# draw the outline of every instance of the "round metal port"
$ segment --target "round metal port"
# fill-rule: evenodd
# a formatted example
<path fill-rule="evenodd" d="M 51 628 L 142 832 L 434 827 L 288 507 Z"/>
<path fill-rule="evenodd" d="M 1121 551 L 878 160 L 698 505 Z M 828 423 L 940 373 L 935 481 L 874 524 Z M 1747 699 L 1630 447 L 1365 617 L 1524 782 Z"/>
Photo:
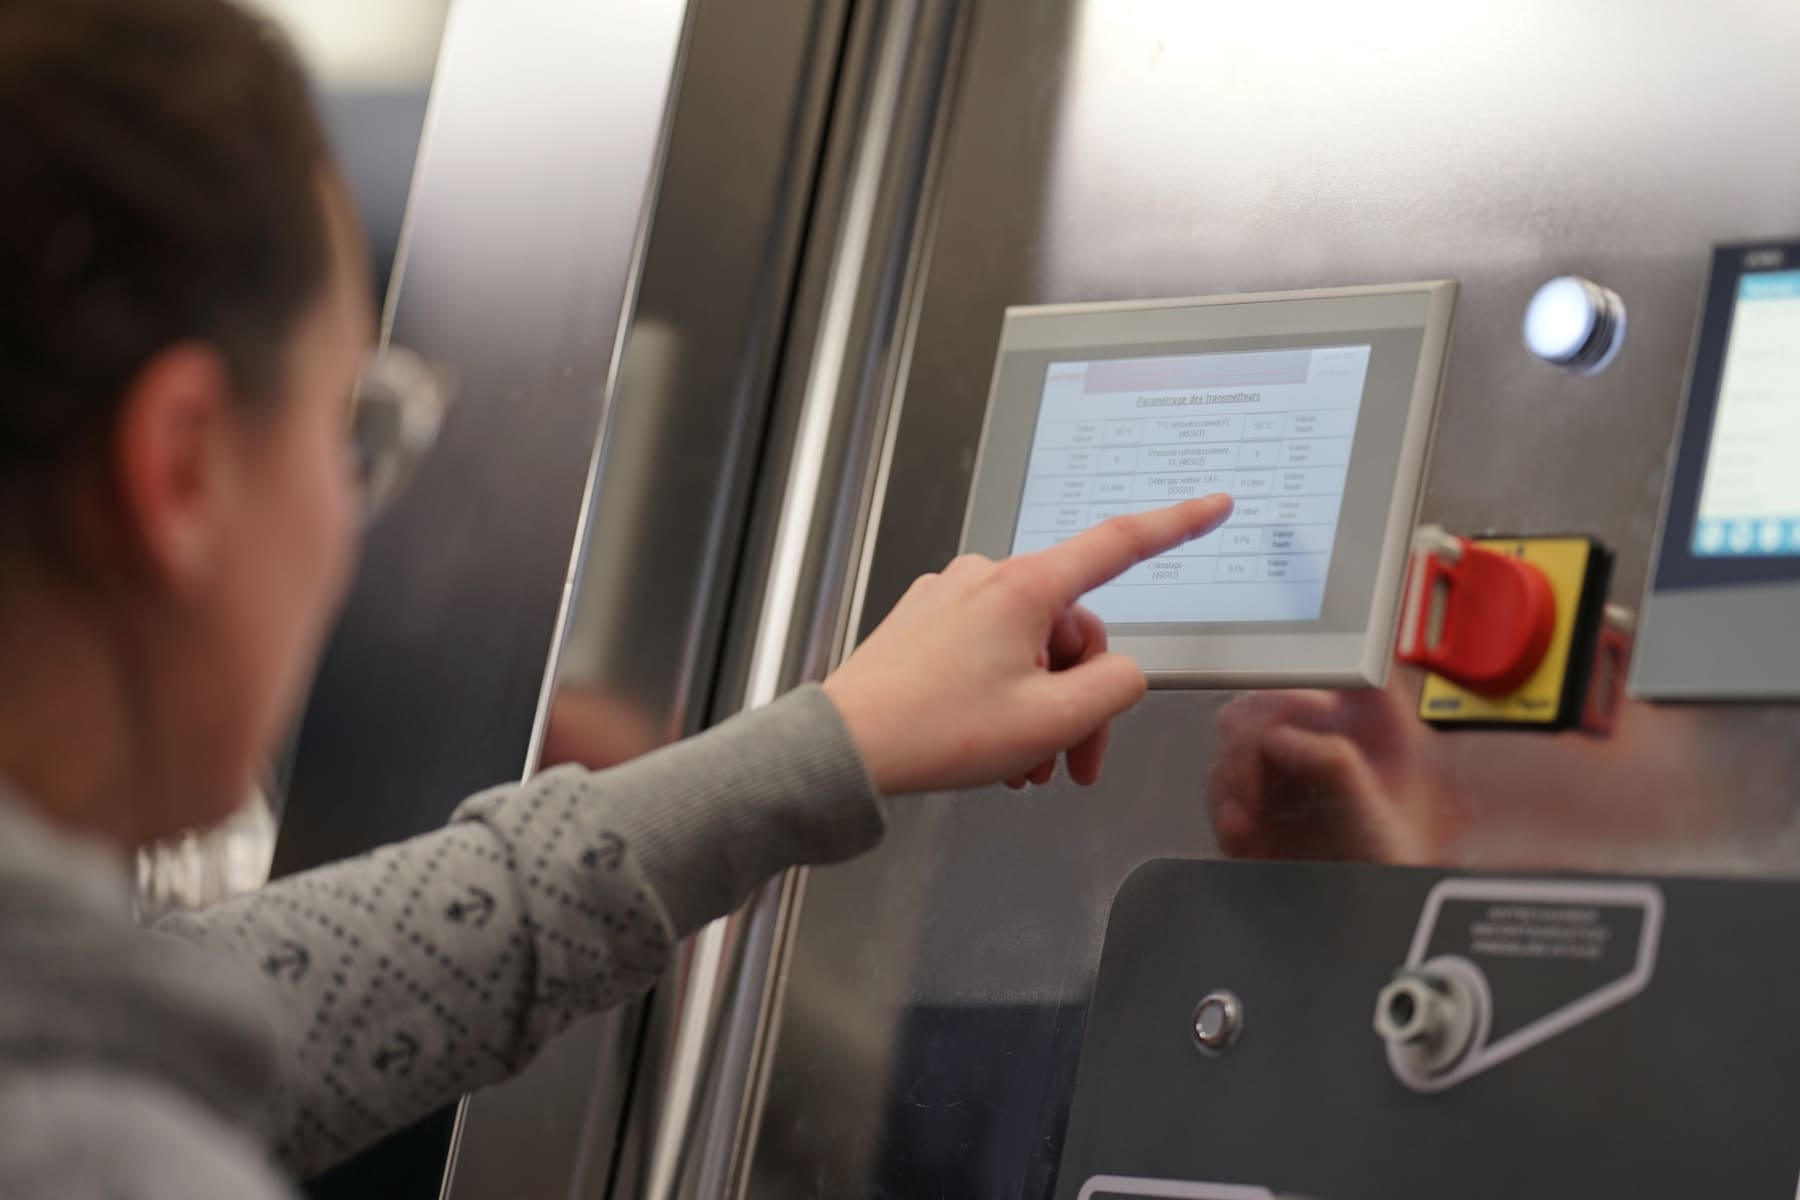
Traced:
<path fill-rule="evenodd" d="M 1486 983 L 1472 965 L 1457 959 L 1442 959 L 1403 971 L 1378 994 L 1373 1022 L 1376 1031 L 1388 1044 L 1390 1061 L 1404 1082 L 1421 1087 L 1453 1070 L 1487 1035 Z"/>

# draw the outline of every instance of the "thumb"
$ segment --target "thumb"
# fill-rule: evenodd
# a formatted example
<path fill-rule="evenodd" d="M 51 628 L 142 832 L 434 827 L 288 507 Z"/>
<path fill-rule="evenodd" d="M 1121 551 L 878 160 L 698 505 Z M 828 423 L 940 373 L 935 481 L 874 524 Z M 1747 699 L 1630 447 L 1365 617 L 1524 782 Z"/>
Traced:
<path fill-rule="evenodd" d="M 1072 745 L 1101 724 L 1128 710 L 1140 700 L 1147 689 L 1147 681 L 1140 666 L 1132 659 L 1120 653 L 1104 653 L 1071 668 L 1045 674 L 1036 683 L 1046 708 L 1061 722 L 1059 729 L 1046 731 L 1062 739 L 1063 746 Z"/>

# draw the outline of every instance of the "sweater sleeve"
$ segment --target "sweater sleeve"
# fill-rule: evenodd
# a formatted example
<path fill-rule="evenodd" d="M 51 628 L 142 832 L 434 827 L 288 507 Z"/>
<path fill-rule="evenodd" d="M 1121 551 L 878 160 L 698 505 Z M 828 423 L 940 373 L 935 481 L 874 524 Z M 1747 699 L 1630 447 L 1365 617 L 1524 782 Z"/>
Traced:
<path fill-rule="evenodd" d="M 872 847 L 885 827 L 879 800 L 841 717 L 820 688 L 809 687 L 679 744 L 605 773 L 566 768 L 468 799 L 446 829 L 281 881 L 214 908 L 168 918 L 161 927 L 251 962 L 276 990 L 283 1070 L 269 1138 L 290 1170 L 314 1173 L 465 1093 L 519 1071 L 549 1038 L 584 1015 L 643 993 L 666 971 L 676 941 L 736 907 L 760 882 L 790 866 L 839 861 Z"/>

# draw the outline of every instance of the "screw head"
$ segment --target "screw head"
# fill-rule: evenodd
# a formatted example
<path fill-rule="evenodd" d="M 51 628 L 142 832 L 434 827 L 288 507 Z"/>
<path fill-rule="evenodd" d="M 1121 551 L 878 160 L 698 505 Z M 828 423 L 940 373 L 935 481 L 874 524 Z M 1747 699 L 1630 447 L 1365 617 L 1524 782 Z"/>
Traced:
<path fill-rule="evenodd" d="M 1193 1036 L 1197 1047 L 1208 1055 L 1222 1054 L 1233 1047 L 1241 1035 L 1244 1022 L 1242 1002 L 1230 991 L 1218 990 L 1205 995 L 1195 1008 L 1192 1021 Z"/>

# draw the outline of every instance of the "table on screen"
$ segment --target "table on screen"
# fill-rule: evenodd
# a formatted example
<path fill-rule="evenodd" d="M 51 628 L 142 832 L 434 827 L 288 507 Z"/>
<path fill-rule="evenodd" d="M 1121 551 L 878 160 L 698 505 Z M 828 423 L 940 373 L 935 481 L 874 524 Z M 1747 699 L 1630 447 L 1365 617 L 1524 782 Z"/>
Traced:
<path fill-rule="evenodd" d="M 1043 549 L 1115 515 L 1220 492 L 1233 496 L 1236 506 L 1232 519 L 1217 532 L 1137 566 L 1084 601 L 1110 624 L 1317 620 L 1321 612 L 1370 357 L 1369 345 L 1052 363 L 1048 367 L 1013 544 L 1014 554 Z"/>

